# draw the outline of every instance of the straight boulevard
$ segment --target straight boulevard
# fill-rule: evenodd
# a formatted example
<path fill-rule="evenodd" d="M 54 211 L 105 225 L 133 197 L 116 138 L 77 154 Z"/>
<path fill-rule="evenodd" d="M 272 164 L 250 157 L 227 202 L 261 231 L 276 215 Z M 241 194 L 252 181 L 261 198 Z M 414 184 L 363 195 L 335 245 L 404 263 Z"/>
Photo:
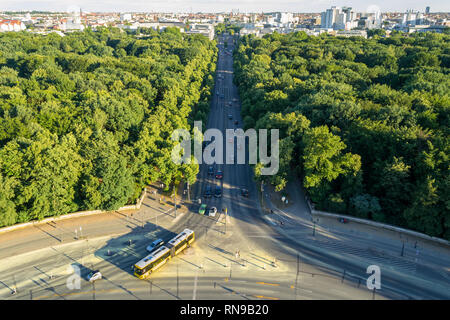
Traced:
<path fill-rule="evenodd" d="M 192 203 L 182 203 L 176 214 L 169 204 L 159 204 L 158 195 L 149 194 L 140 211 L 133 213 L 115 213 L 107 216 L 82 219 L 84 237 L 73 238 L 74 222 L 57 223 L 53 226 L 42 226 L 33 231 L 20 231 L 25 237 L 18 239 L 8 235 L 0 235 L 0 298 L 5 299 L 277 299 L 396 299 L 449 298 L 448 281 L 448 269 L 409 268 L 390 256 L 381 261 L 381 290 L 369 291 L 366 287 L 366 268 L 374 262 L 365 250 L 349 252 L 341 248 L 354 248 L 354 238 L 338 236 L 340 247 L 317 245 L 316 239 L 311 237 L 311 223 L 298 223 L 294 229 L 280 225 L 263 213 L 259 191 L 254 183 L 250 166 L 246 164 L 213 164 L 214 175 L 208 174 L 208 164 L 203 163 L 198 174 L 198 181 L 191 189 Z M 233 84 L 232 37 L 222 35 L 219 39 L 219 55 L 216 81 L 207 128 L 217 128 L 225 134 L 225 129 L 235 129 L 242 126 L 238 90 Z M 145 247 L 157 237 L 167 241 L 186 227 L 195 231 L 197 239 L 194 245 L 151 276 L 149 281 L 142 281 L 132 275 L 131 266 L 146 254 Z M 71 264 L 81 268 L 81 288 L 70 290 L 67 285 Z M 105 278 L 91 285 L 85 275 L 92 269 L 99 269 Z M 198 214 L 199 204 L 197 199 L 208 206 L 205 215 Z M 208 209 L 214 205 L 218 211 L 215 217 L 208 216 Z M 202 197 L 208 185 L 214 194 L 209 198 Z M 222 197 L 214 197 L 215 186 L 221 187 Z M 222 169 L 224 179 L 215 179 L 215 173 Z M 242 188 L 248 189 L 249 197 L 241 196 Z M 221 211 L 227 207 L 227 214 Z M 10 294 L 16 288 L 17 294 Z M 223 145 L 230 143 L 224 139 Z M 239 146 L 235 144 L 235 154 Z M 33 239 L 27 242 L 20 240 Z"/>

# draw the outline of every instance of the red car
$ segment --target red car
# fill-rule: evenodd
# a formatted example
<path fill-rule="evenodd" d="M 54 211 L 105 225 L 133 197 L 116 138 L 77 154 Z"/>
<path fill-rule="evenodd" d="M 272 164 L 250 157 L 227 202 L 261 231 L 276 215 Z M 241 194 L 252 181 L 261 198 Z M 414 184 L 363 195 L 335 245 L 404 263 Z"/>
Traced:
<path fill-rule="evenodd" d="M 216 173 L 215 178 L 218 179 L 222 179 L 223 178 L 223 174 L 222 171 L 218 170 Z"/>
<path fill-rule="evenodd" d="M 349 219 L 345 218 L 339 218 L 338 221 L 342 223 L 348 223 L 349 221 Z"/>

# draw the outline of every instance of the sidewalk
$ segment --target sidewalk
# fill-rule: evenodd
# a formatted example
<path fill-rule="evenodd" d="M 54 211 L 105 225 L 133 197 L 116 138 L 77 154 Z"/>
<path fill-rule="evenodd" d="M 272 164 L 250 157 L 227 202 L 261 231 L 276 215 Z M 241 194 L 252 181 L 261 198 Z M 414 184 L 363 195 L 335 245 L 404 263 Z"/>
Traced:
<path fill-rule="evenodd" d="M 148 192 L 143 202 L 140 210 L 134 210 L 118 212 L 115 211 L 57 221 L 23 228 L 0 234 L 0 259 L 6 258 L 35 250 L 65 243 L 73 242 L 81 238 L 85 239 L 94 238 L 111 234 L 121 234 L 131 232 L 137 233 L 144 223 L 152 223 L 157 224 L 165 228 L 170 228 L 175 222 L 175 215 L 172 200 L 165 204 L 159 203 L 159 192 L 156 196 L 150 192 L 154 189 L 149 187 Z M 177 199 L 178 208 L 176 220 L 178 220 L 189 210 L 184 203 Z"/>

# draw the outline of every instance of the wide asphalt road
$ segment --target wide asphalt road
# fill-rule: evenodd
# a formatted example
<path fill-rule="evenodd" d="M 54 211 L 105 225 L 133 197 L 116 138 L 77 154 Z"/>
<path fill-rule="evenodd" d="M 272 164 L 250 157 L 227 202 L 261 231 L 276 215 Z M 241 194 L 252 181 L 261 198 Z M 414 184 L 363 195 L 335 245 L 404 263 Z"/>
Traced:
<path fill-rule="evenodd" d="M 233 239 L 244 246 L 250 243 L 254 243 L 265 251 L 274 253 L 280 261 L 284 260 L 293 264 L 297 259 L 297 255 L 301 256 L 302 261 L 313 265 L 320 266 L 329 272 L 349 274 L 358 279 L 366 279 L 369 275 L 365 272 L 371 263 L 367 263 L 367 254 L 362 254 L 359 260 L 357 255 L 348 256 L 341 255 L 332 248 L 315 247 L 314 243 L 301 241 L 301 237 L 293 237 L 284 232 L 282 228 L 272 225 L 263 215 L 258 197 L 259 193 L 253 180 L 251 167 L 247 164 L 233 164 L 215 165 L 215 169 L 220 168 L 224 171 L 223 180 L 218 181 L 208 177 L 206 173 L 207 164 L 202 166 L 196 196 L 200 197 L 200 190 L 204 190 L 206 184 L 223 186 L 223 197 L 219 199 L 212 199 L 207 201 L 208 206 L 213 205 L 218 208 L 226 207 L 230 216 L 235 220 Z M 391 263 L 388 257 L 382 264 L 382 286 L 381 291 L 387 297 L 405 299 L 450 299 L 450 290 L 447 275 L 438 273 L 432 268 L 421 267 L 413 270 L 406 268 L 394 258 Z M 233 82 L 233 61 L 230 52 L 234 49 L 232 36 L 219 37 L 221 43 L 228 42 L 227 48 L 219 44 L 220 56 L 217 70 L 218 75 L 223 75 L 223 80 L 216 80 L 216 91 L 219 91 L 219 96 L 215 95 L 209 119 L 208 127 L 220 129 L 223 133 L 225 138 L 225 129 L 235 129 L 242 125 L 239 104 L 231 101 L 239 99 L 238 91 Z M 242 197 L 240 191 L 243 187 L 249 190 L 249 198 Z M 237 144 L 234 148 L 234 158 L 236 159 Z M 224 151 L 225 159 L 230 156 L 228 152 Z M 229 141 L 224 140 L 224 146 L 228 145 Z M 232 102 L 232 106 L 228 106 L 228 102 Z M 233 122 L 238 120 L 238 126 Z M 232 120 L 227 118 L 231 114 Z M 348 244 L 352 246 L 351 239 Z M 225 95 L 222 99 L 220 94 Z"/>

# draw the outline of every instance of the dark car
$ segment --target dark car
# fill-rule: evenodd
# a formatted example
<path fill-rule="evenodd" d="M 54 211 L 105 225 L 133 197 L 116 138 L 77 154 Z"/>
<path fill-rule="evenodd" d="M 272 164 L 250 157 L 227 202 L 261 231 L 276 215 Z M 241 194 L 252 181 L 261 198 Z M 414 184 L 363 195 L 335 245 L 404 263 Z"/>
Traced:
<path fill-rule="evenodd" d="M 208 175 L 213 175 L 214 174 L 214 170 L 212 166 L 209 166 L 208 169 Z"/>
<path fill-rule="evenodd" d="M 221 170 L 218 170 L 216 173 L 215 178 L 218 179 L 222 179 L 223 178 L 223 174 Z"/>
<path fill-rule="evenodd" d="M 204 194 L 205 199 L 206 198 L 208 198 L 212 196 L 212 193 L 211 186 L 207 185 L 209 186 L 206 186 Z"/>
<path fill-rule="evenodd" d="M 228 117 L 231 121 L 232 118 L 232 114 L 229 114 Z"/>
<path fill-rule="evenodd" d="M 216 186 L 215 191 L 215 192 L 214 196 L 217 197 L 221 197 L 222 195 L 222 191 L 220 186 Z"/>
<path fill-rule="evenodd" d="M 349 221 L 349 219 L 345 218 L 338 218 L 338 221 L 342 223 L 348 223 Z"/>
<path fill-rule="evenodd" d="M 243 188 L 242 190 L 241 188 L 241 195 L 245 197 L 249 197 L 249 193 L 248 189 Z"/>
<path fill-rule="evenodd" d="M 238 120 L 235 120 L 234 123 L 236 125 L 240 124 L 239 123 Z"/>

